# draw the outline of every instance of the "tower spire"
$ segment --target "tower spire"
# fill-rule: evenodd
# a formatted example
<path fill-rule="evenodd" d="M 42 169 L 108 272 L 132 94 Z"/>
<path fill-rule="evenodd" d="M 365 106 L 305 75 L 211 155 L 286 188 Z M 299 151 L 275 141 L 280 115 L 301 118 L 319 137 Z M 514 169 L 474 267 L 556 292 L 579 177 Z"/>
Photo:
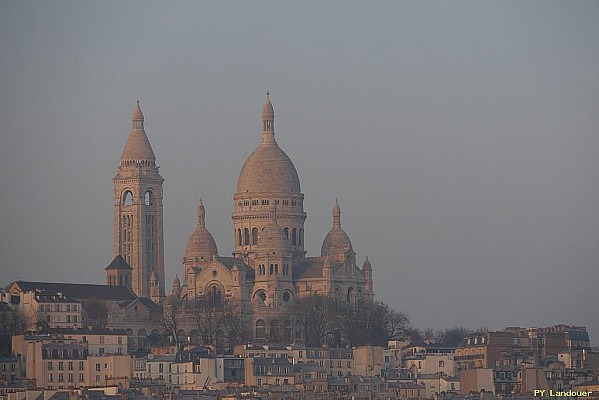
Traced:
<path fill-rule="evenodd" d="M 341 225 L 340 219 L 341 213 L 340 206 L 339 206 L 337 198 L 336 198 L 334 207 L 333 208 L 333 226 L 336 227 L 340 227 Z"/>
<path fill-rule="evenodd" d="M 138 99 L 132 115 L 132 127 L 128 139 L 121 157 L 120 164 L 124 166 L 140 163 L 155 167 L 155 156 L 145 131 L 144 126 L 144 116 L 141 109 L 139 100 Z"/>
<path fill-rule="evenodd" d="M 114 254 L 122 256 L 132 269 L 130 283 L 131 288 L 138 297 L 151 297 L 153 288 L 158 291 L 158 298 L 164 294 L 164 254 L 162 213 L 163 179 L 156 164 L 156 159 L 144 128 L 144 117 L 138 100 L 132 114 L 132 127 L 117 168 L 117 173 L 113 180 L 115 197 L 114 206 Z M 152 285 L 152 280 L 158 281 L 158 285 Z"/>
<path fill-rule="evenodd" d="M 203 204 L 202 198 L 200 197 L 197 211 L 198 221 L 198 225 L 201 226 L 205 227 L 205 208 Z"/>
<path fill-rule="evenodd" d="M 263 123 L 262 138 L 262 144 L 272 143 L 276 143 L 274 137 L 274 109 L 270 100 L 270 92 L 267 90 L 265 103 L 263 107 L 262 118 Z"/>

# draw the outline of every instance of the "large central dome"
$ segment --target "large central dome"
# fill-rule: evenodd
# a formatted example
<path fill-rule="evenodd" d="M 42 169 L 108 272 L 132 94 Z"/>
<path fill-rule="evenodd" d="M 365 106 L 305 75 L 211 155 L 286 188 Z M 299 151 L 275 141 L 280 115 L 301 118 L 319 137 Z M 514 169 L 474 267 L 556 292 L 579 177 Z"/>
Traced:
<path fill-rule="evenodd" d="M 247 192 L 254 193 L 258 192 L 279 193 L 301 193 L 298 174 L 291 160 L 283 150 L 279 148 L 276 143 L 267 145 L 262 142 L 251 154 L 247 159 L 242 168 L 239 177 L 237 187 L 237 192 Z"/>
<path fill-rule="evenodd" d="M 237 190 L 238 193 L 301 193 L 299 177 L 294 165 L 286 153 L 279 147 L 274 138 L 274 110 L 268 96 L 262 112 L 263 125 L 262 140 L 260 144 L 251 154 L 247 159 L 242 168 L 238 179 Z"/>

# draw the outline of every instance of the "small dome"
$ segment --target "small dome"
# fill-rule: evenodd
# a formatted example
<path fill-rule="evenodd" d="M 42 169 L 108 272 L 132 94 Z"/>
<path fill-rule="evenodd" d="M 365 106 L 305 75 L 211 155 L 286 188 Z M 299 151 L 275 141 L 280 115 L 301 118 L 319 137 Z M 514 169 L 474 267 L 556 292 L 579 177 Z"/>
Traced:
<path fill-rule="evenodd" d="M 336 199 L 333 209 L 333 226 L 324 239 L 321 250 L 321 256 L 335 256 L 344 252 L 349 249 L 352 249 L 352 245 L 348 236 L 341 227 L 340 219 L 341 215 L 340 207 Z"/>
<path fill-rule="evenodd" d="M 275 252 L 277 255 L 286 254 L 290 252 L 289 242 L 283 231 L 276 221 L 276 213 L 273 205 L 269 212 L 268 223 L 260 233 L 259 231 L 258 242 L 256 247 L 258 251 L 271 253 Z"/>
<path fill-rule="evenodd" d="M 218 254 L 217 246 L 212 234 L 205 228 L 205 209 L 201 200 L 200 201 L 197 212 L 198 216 L 198 223 L 195 230 L 191 235 L 186 244 L 185 255 L 186 258 L 202 258 L 206 260 L 211 260 L 213 256 Z"/>
<path fill-rule="evenodd" d="M 321 250 L 321 256 L 336 256 L 339 254 L 344 253 L 347 249 L 352 249 L 352 245 L 350 240 L 348 236 L 341 227 L 333 227 L 328 233 L 325 238 L 322 245 Z"/>

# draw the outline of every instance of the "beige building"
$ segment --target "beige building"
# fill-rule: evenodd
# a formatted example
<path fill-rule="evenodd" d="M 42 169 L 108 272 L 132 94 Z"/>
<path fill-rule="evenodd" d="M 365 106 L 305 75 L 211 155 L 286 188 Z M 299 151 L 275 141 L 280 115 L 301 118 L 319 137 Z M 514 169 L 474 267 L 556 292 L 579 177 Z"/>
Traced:
<path fill-rule="evenodd" d="M 110 354 L 112 355 L 100 355 L 88 356 L 88 378 L 89 386 L 106 386 L 110 383 L 116 380 L 126 380 L 131 378 L 133 369 L 132 358 L 126 355 Z"/>
<path fill-rule="evenodd" d="M 308 257 L 305 250 L 305 228 L 304 195 L 301 190 L 299 176 L 289 156 L 279 147 L 275 138 L 273 107 L 268 95 L 262 112 L 262 131 L 260 143 L 247 159 L 241 170 L 233 200 L 234 249 L 233 257 L 220 257 L 215 240 L 206 227 L 206 210 L 201 201 L 198 207 L 196 228 L 188 240 L 183 261 L 183 283 L 180 290 L 183 298 L 188 300 L 203 299 L 213 304 L 232 303 L 239 305 L 243 313 L 243 325 L 248 328 L 245 336 L 258 342 L 287 343 L 301 339 L 302 333 L 296 321 L 284 317 L 285 307 L 295 299 L 314 294 L 332 297 L 335 301 L 352 303 L 364 299 L 373 299 L 372 268 L 368 260 L 359 268 L 351 241 L 341 226 L 341 211 L 338 202 L 333 206 L 333 225 L 323 241 L 320 256 Z M 145 151 L 147 160 L 155 160 L 148 143 Z M 125 186 L 119 185 L 117 200 L 122 201 Z M 178 293 L 178 279 L 175 284 Z"/>
<path fill-rule="evenodd" d="M 454 359 L 455 348 L 439 346 L 429 344 L 421 342 L 416 342 L 402 347 L 402 366 L 411 370 L 415 370 L 419 374 L 433 374 L 440 373 L 444 375 L 452 376 L 455 372 Z"/>
<path fill-rule="evenodd" d="M 383 360 L 382 355 L 382 348 L 378 346 L 361 346 L 353 349 L 353 375 L 364 376 L 380 376 L 381 374 Z"/>
<path fill-rule="evenodd" d="M 478 393 L 483 390 L 487 392 L 495 393 L 495 387 L 493 377 L 493 370 L 490 368 L 479 368 L 477 369 L 473 369 L 463 370 L 460 374 L 460 390 L 461 394 Z"/>
<path fill-rule="evenodd" d="M 245 384 L 251 386 L 258 386 L 269 385 L 274 386 L 293 385 L 295 382 L 294 365 L 286 358 L 245 358 Z"/>
<path fill-rule="evenodd" d="M 82 307 L 81 302 L 67 295 L 60 293 L 47 292 L 42 290 L 34 290 L 22 294 L 20 307 L 27 320 L 27 330 L 34 331 L 43 328 L 77 328 L 81 326 L 82 320 Z"/>
<path fill-rule="evenodd" d="M 513 354 L 512 333 L 508 332 L 487 332 L 489 333 L 473 334 L 463 339 L 455 351 L 454 362 L 456 372 L 469 369 L 488 368 L 494 368 L 497 361 Z"/>
<path fill-rule="evenodd" d="M 21 358 L 25 367 L 24 374 L 27 379 L 34 380 L 36 388 L 51 389 L 77 388 L 99 386 L 103 386 L 115 379 L 130 379 L 132 375 L 132 359 L 126 354 L 104 354 L 90 355 L 88 348 L 89 343 L 85 341 L 86 336 L 77 338 L 53 335 L 20 335 L 13 338 L 13 352 Z"/>
<path fill-rule="evenodd" d="M 128 355 L 128 339 L 127 334 L 124 330 L 114 329 L 51 329 L 46 332 L 51 335 L 55 335 L 67 339 L 73 339 L 79 342 L 86 343 L 88 354 L 93 355 Z"/>

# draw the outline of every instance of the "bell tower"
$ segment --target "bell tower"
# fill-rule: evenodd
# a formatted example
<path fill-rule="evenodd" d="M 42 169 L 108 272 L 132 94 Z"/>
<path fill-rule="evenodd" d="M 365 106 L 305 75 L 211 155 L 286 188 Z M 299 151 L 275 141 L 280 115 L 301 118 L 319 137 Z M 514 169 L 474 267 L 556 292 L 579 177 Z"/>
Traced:
<path fill-rule="evenodd" d="M 115 193 L 114 246 L 115 257 L 119 255 L 132 267 L 130 287 L 138 297 L 149 297 L 153 294 L 156 299 L 157 293 L 151 293 L 151 287 L 159 287 L 159 297 L 164 297 L 165 278 L 164 273 L 163 210 L 163 180 L 155 161 L 155 156 L 144 129 L 144 118 L 138 101 L 132 116 L 132 128 L 117 168 L 117 173 L 113 180 Z M 151 280 L 155 280 L 154 285 L 151 286 Z"/>

